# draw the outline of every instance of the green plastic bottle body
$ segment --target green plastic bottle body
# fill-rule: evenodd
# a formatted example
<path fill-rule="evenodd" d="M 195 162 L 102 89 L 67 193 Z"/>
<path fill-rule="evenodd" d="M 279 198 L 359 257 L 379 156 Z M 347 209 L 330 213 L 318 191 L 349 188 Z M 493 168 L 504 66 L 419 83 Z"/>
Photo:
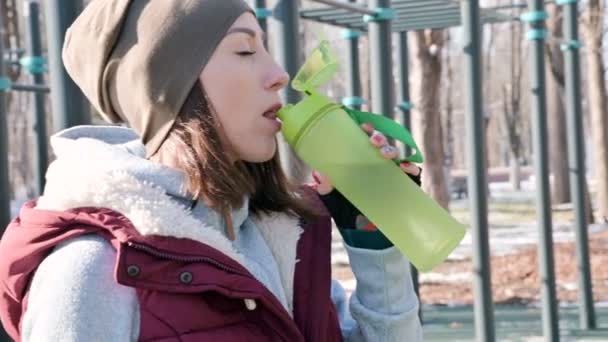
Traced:
<path fill-rule="evenodd" d="M 312 115 L 308 115 L 310 119 L 299 128 L 296 140 L 290 142 L 298 155 L 312 167 L 327 175 L 337 189 L 377 226 L 412 263 L 421 271 L 427 271 L 443 261 L 461 241 L 466 229 L 425 193 L 393 162 L 384 158 L 377 149 L 369 142 L 369 138 L 344 110 L 337 106 L 325 107 Z"/>

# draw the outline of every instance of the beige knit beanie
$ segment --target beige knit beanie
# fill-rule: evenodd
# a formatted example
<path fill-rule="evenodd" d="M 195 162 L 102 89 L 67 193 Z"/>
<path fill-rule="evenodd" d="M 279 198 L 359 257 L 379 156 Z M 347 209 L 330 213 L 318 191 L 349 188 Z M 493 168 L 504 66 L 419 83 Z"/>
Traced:
<path fill-rule="evenodd" d="M 104 118 L 113 123 L 126 122 L 139 134 L 149 156 L 157 151 L 167 136 L 188 94 L 219 43 L 235 20 L 244 13 L 253 10 L 242 0 L 92 0 L 67 31 L 63 51 L 63 61 L 68 73 Z"/>

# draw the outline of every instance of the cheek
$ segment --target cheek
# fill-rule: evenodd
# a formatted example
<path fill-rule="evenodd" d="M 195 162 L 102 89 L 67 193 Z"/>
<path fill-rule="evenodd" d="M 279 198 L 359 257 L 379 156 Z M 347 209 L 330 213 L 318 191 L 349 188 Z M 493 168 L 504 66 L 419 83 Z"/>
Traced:
<path fill-rule="evenodd" d="M 212 71 L 204 74 L 202 78 L 204 86 L 210 101 L 221 120 L 223 124 L 230 124 L 226 121 L 238 120 L 239 121 L 246 120 L 250 113 L 256 111 L 256 94 L 259 90 L 257 83 L 249 70 L 241 70 L 242 66 L 236 65 L 231 66 L 233 67 L 220 69 L 216 68 Z"/>

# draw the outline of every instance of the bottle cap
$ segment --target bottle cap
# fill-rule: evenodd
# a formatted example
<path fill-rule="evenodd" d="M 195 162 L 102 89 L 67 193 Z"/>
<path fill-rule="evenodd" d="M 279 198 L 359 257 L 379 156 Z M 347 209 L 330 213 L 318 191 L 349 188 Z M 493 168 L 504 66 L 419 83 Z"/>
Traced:
<path fill-rule="evenodd" d="M 292 82 L 292 88 L 301 92 L 306 92 L 311 93 L 330 80 L 338 69 L 338 62 L 331 50 L 328 41 L 324 40 L 320 42 L 318 47 L 314 49 L 297 74 Z"/>

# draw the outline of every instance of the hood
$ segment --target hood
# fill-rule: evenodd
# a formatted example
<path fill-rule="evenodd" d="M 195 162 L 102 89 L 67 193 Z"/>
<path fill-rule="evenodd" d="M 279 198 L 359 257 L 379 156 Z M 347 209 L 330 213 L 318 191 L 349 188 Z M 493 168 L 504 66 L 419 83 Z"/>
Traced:
<path fill-rule="evenodd" d="M 79 126 L 58 133 L 51 138 L 51 145 L 57 158 L 49 167 L 46 176 L 47 183 L 43 194 L 38 200 L 37 209 L 57 211 L 86 207 L 109 208 L 127 217 L 141 235 L 153 235 L 186 238 L 206 244 L 244 265 L 242 257 L 218 227 L 219 214 L 212 210 L 203 211 L 203 217 L 194 217 L 190 208 L 191 201 L 182 187 L 184 175 L 176 170 L 145 159 L 145 148 L 134 131 L 128 128 L 112 126 Z M 295 259 L 295 247 L 301 233 L 297 218 L 279 213 L 252 218 L 266 239 L 278 260 L 287 255 L 288 260 Z M 242 207 L 232 211 L 232 216 L 235 227 L 239 227 L 248 217 L 248 201 Z"/>

